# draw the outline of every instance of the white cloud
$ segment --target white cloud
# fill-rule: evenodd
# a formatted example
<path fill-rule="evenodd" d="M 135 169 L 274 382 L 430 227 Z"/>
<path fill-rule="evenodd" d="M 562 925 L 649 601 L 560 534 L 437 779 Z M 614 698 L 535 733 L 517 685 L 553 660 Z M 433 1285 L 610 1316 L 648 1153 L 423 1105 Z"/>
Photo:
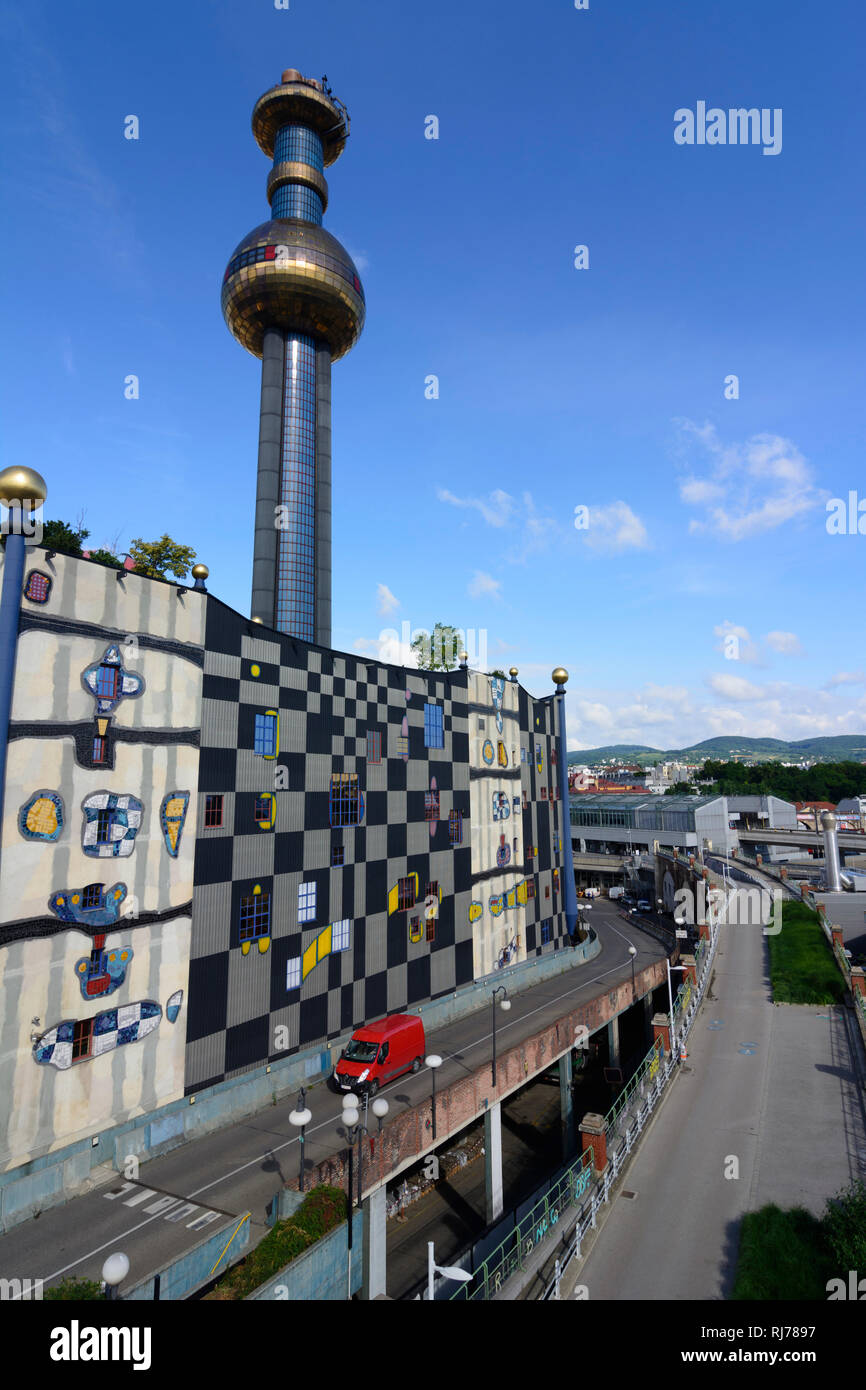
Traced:
<path fill-rule="evenodd" d="M 866 683 L 866 672 L 865 671 L 841 672 L 835 674 L 826 682 L 825 689 L 832 689 L 844 684 L 859 684 Z"/>
<path fill-rule="evenodd" d="M 648 547 L 648 537 L 645 525 L 624 501 L 619 500 L 605 506 L 589 506 L 589 528 L 576 532 L 591 548 L 611 552 L 619 552 L 631 548 L 644 549 Z"/>
<path fill-rule="evenodd" d="M 446 489 L 437 489 L 438 500 L 460 508 L 469 508 L 478 510 L 487 524 L 497 528 L 505 527 L 515 515 L 515 499 L 505 491 L 498 489 L 489 494 L 488 498 L 460 498 Z"/>
<path fill-rule="evenodd" d="M 379 615 L 386 616 L 400 607 L 400 602 L 385 584 L 379 583 L 377 586 L 377 602 Z"/>
<path fill-rule="evenodd" d="M 693 471 L 679 480 L 680 497 L 687 506 L 701 507 L 703 514 L 690 520 L 689 529 L 692 533 L 710 532 L 717 537 L 736 542 L 774 529 L 823 505 L 825 494 L 814 486 L 813 474 L 805 458 L 793 442 L 781 436 L 765 433 L 755 434 L 740 444 L 723 445 L 712 423 L 699 427 L 689 420 L 680 420 L 679 424 L 683 441 L 692 441 L 706 457 L 710 467 L 710 475 L 701 477 Z"/>
<path fill-rule="evenodd" d="M 773 650 L 781 654 L 790 655 L 801 655 L 803 650 L 799 639 L 796 634 L 784 631 L 774 630 L 765 635 L 764 640 Z"/>
<path fill-rule="evenodd" d="M 486 595 L 496 598 L 500 598 L 501 581 L 495 579 L 488 573 L 476 570 L 468 587 L 468 593 L 473 597 L 478 598 Z"/>
<path fill-rule="evenodd" d="M 768 698 L 767 690 L 742 677 L 726 673 L 710 675 L 707 679 L 707 683 L 714 692 L 729 700 L 742 701 L 762 700 Z"/>

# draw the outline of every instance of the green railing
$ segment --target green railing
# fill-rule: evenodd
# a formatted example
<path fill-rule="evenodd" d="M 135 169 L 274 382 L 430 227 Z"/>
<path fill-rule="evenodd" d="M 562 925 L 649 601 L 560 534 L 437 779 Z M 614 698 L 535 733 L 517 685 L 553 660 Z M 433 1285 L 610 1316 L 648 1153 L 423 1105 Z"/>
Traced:
<path fill-rule="evenodd" d="M 566 1171 L 485 1259 L 474 1273 L 473 1282 L 459 1285 L 448 1301 L 492 1300 L 514 1272 L 522 1268 L 534 1249 L 550 1232 L 555 1230 L 563 1213 L 570 1207 L 578 1204 L 589 1186 L 592 1176 L 593 1151 L 590 1147 Z"/>
<path fill-rule="evenodd" d="M 661 1051 L 661 1039 L 655 1042 L 644 1060 L 626 1085 L 605 1117 L 607 1134 L 613 1130 L 624 1110 L 628 1106 L 636 1091 L 646 1077 L 653 1081 L 658 1070 Z"/>

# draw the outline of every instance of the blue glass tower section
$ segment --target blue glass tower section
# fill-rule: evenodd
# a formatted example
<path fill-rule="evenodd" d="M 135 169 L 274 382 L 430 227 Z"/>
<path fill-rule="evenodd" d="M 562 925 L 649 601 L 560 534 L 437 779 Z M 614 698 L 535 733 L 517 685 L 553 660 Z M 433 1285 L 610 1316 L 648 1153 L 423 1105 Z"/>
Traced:
<path fill-rule="evenodd" d="M 323 82 L 307 79 L 292 68 L 255 105 L 252 124 L 256 141 L 272 162 L 266 189 L 272 218 L 248 234 L 231 255 L 223 280 L 222 307 L 229 328 L 242 345 L 263 360 L 254 543 L 251 617 L 288 635 L 324 646 L 331 646 L 331 364 L 355 345 L 364 323 L 365 303 L 358 272 L 347 252 L 322 225 L 329 190 L 323 171 L 341 155 L 349 130 L 348 112 Z"/>

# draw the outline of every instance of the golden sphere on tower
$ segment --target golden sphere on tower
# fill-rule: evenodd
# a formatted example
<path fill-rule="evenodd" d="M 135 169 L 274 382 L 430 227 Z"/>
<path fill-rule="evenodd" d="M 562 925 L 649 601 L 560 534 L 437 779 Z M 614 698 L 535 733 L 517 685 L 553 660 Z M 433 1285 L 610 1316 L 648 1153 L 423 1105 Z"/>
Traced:
<path fill-rule="evenodd" d="M 263 624 L 262 618 L 258 617 L 252 617 L 251 622 L 258 624 Z"/>
<path fill-rule="evenodd" d="M 558 667 L 553 670 L 551 678 L 556 685 L 565 685 L 569 678 L 569 672 L 564 668 Z"/>
<path fill-rule="evenodd" d="M 191 573 L 194 579 L 206 579 L 209 575 L 209 570 L 207 566 L 202 563 L 198 563 L 192 567 Z"/>
<path fill-rule="evenodd" d="M 518 674 L 518 668 L 513 666 L 509 669 L 509 673 L 512 678 L 516 678 Z"/>
<path fill-rule="evenodd" d="M 41 474 L 29 467 L 12 465 L 0 472 L 0 498 L 4 503 L 19 502 L 17 503 L 31 502 L 34 507 L 45 501 L 47 494 L 47 486 Z"/>

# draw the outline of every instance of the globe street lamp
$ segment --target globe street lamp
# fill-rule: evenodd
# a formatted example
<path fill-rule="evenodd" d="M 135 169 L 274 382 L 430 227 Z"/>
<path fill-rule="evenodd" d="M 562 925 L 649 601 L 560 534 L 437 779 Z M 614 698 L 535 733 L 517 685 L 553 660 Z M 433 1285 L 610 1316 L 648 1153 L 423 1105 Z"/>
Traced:
<path fill-rule="evenodd" d="M 431 1069 L 432 1087 L 432 1137 L 435 1142 L 437 1132 L 436 1129 L 436 1069 L 442 1065 L 443 1058 L 435 1054 L 430 1054 L 425 1060 L 427 1066 Z"/>
<path fill-rule="evenodd" d="M 427 1293 L 428 1301 L 434 1301 L 434 1275 L 438 1273 L 442 1277 L 465 1283 L 470 1282 L 473 1275 L 456 1266 L 437 1266 L 434 1257 L 434 1242 L 428 1242 L 428 1289 Z"/>
<path fill-rule="evenodd" d="M 372 1106 L 373 1112 L 378 1121 L 378 1134 L 381 1135 L 383 1126 L 383 1121 L 389 1110 L 389 1103 L 384 1098 L 378 1097 L 373 1102 Z"/>
<path fill-rule="evenodd" d="M 353 1223 L 353 1164 L 355 1129 L 361 1119 L 355 1096 L 351 1093 L 343 1097 L 342 1110 L 342 1117 L 347 1133 L 349 1159 L 348 1170 L 348 1193 L 347 1216 L 348 1220 L 347 1239 L 347 1299 L 352 1300 L 351 1276 Z"/>
<path fill-rule="evenodd" d="M 637 955 L 637 949 L 634 945 L 630 945 L 628 949 L 628 953 L 631 958 L 633 994 L 633 1002 L 637 1001 L 636 1000 L 635 963 L 635 959 Z"/>
<path fill-rule="evenodd" d="M 302 1087 L 299 1092 L 296 1108 L 290 1113 L 289 1120 L 292 1125 L 299 1129 L 300 1163 L 299 1186 L 300 1193 L 304 1193 L 304 1185 L 305 1163 L 304 1156 L 305 1128 L 312 1118 L 310 1110 L 305 1107 L 305 1088 Z"/>
<path fill-rule="evenodd" d="M 511 1009 L 511 1002 L 508 998 L 506 986 L 496 987 L 492 992 L 492 1025 L 493 1047 L 492 1070 L 492 1084 L 495 1089 L 497 1082 L 496 1049 L 496 999 L 498 994 L 502 993 L 503 997 L 499 1006 L 505 1013 Z"/>
<path fill-rule="evenodd" d="M 671 1047 L 671 1055 L 675 1050 L 675 1040 L 671 976 L 673 972 L 686 972 L 687 967 L 671 967 L 669 959 L 666 957 L 668 991 L 669 999 L 670 1037 Z"/>
<path fill-rule="evenodd" d="M 127 1256 L 120 1252 L 115 1252 L 106 1258 L 102 1268 L 102 1277 L 106 1287 L 106 1299 L 113 1301 L 119 1299 L 118 1287 L 128 1274 L 129 1268 L 129 1261 Z"/>

